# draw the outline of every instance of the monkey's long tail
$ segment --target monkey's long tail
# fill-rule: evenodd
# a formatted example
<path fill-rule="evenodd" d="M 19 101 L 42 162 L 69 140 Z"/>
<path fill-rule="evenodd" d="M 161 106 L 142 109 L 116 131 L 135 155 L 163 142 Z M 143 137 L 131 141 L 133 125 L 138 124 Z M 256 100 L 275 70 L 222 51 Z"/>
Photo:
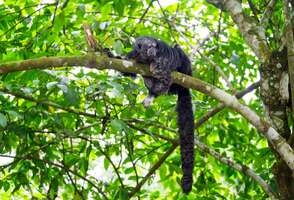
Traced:
<path fill-rule="evenodd" d="M 180 145 L 181 159 L 183 175 L 181 182 L 182 191 L 187 194 L 191 191 L 193 182 L 193 178 L 194 156 L 194 117 L 192 107 L 192 102 L 191 95 L 189 89 L 182 87 L 180 87 L 178 91 L 177 111 L 178 115 L 178 123 L 180 138 Z"/>

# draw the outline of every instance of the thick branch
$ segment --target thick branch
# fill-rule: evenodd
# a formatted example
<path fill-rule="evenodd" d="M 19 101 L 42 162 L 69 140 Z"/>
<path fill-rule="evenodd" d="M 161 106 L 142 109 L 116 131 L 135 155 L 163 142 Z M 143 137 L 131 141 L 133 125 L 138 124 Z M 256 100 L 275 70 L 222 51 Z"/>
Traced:
<path fill-rule="evenodd" d="M 228 107 L 236 111 L 248 120 L 252 125 L 256 127 L 258 131 L 262 133 L 273 146 L 290 168 L 290 169 L 294 171 L 294 152 L 287 142 L 279 135 L 277 131 L 266 122 L 260 118 L 257 114 L 248 107 L 240 103 L 237 98 L 216 87 L 204 82 L 186 75 L 181 74 L 173 71 L 173 78 L 174 82 L 183 86 L 195 89 L 212 97 L 219 100 Z"/>
<path fill-rule="evenodd" d="M 240 114 L 244 117 L 264 135 L 282 157 L 292 171 L 294 171 L 294 152 L 284 138 L 281 137 L 276 130 L 258 116 L 256 113 L 246 106 L 240 103 L 237 98 L 214 86 L 192 77 L 177 72 L 173 72 L 172 75 L 173 82 L 188 88 L 195 89 L 212 97 L 220 101 L 227 106 Z M 113 69 L 125 72 L 132 72 L 141 74 L 146 76 L 151 75 L 146 66 L 138 64 L 136 68 L 133 63 L 134 62 L 117 59 L 111 59 L 105 56 L 96 56 L 92 53 L 91 55 L 71 57 L 52 57 L 36 59 L 0 64 L 0 74 L 16 71 L 19 71 L 29 69 L 43 69 L 51 67 L 70 66 L 85 66 L 100 69 Z"/>
<path fill-rule="evenodd" d="M 286 27 L 286 36 L 287 48 L 288 66 L 288 70 L 289 74 L 291 91 L 292 110 L 294 113 L 294 40 L 292 22 L 291 18 L 290 7 L 289 9 L 290 4 L 289 0 L 284 0 L 283 3 L 283 7 L 285 19 Z"/>
<path fill-rule="evenodd" d="M 195 124 L 195 129 L 196 129 L 202 125 L 202 124 L 215 115 L 221 111 L 226 107 L 226 105 L 222 103 L 221 103 L 214 108 L 201 117 Z M 241 91 L 236 93 L 235 96 L 239 99 L 241 98 L 248 93 L 257 88 L 260 86 L 260 82 L 259 81 L 254 83 L 245 89 Z"/>

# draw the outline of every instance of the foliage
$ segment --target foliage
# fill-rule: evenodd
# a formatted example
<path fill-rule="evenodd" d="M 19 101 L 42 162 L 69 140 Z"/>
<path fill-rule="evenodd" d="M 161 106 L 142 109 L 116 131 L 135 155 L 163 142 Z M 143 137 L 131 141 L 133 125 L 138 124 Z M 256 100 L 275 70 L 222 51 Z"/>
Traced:
<path fill-rule="evenodd" d="M 19 198 L 24 199 L 53 199 L 57 196 L 63 199 L 127 199 L 129 194 L 146 199 L 266 199 L 266 194 L 256 182 L 196 148 L 196 159 L 193 191 L 187 196 L 183 195 L 179 186 L 181 174 L 179 149 L 170 152 L 166 160 L 160 163 L 160 158 L 173 147 L 171 140 L 177 139 L 177 131 L 175 110 L 176 96 L 160 96 L 149 109 L 145 109 L 140 103 L 147 94 L 141 79 L 134 80 L 113 71 L 102 71 L 86 69 L 82 66 L 74 69 L 65 67 L 57 70 L 32 70 L 7 74 L 0 77 L 0 143 L 1 165 L 0 194 L 3 199 Z M 125 55 L 131 48 L 131 44 L 135 37 L 141 35 L 150 35 L 166 41 L 170 44 L 179 43 L 190 56 L 193 62 L 194 76 L 211 83 L 223 89 L 230 91 L 223 80 L 210 63 L 190 47 L 200 45 L 197 50 L 219 65 L 236 90 L 241 90 L 258 79 L 258 62 L 246 44 L 229 16 L 203 1 L 191 1 L 185 0 L 177 2 L 155 1 L 98 0 L 94 1 L 81 0 L 77 1 L 20 1 L 5 0 L 5 3 L 0 1 L 0 62 L 48 56 L 85 54 L 87 47 L 82 27 L 83 22 L 90 24 L 100 48 L 109 47 L 118 55 Z M 252 168 L 271 185 L 274 186 L 271 169 L 274 159 L 268 148 L 267 143 L 242 117 L 225 109 L 200 127 L 195 132 L 201 141 L 225 156 Z M 215 100 L 193 91 L 193 102 L 195 113 L 195 122 L 208 111 L 218 104 Z M 257 95 L 251 94 L 243 100 L 254 110 L 262 115 L 261 103 Z M 151 177 L 146 175 L 155 164 L 161 164 Z M 274 18 L 281 22 L 281 8 L 274 11 Z M 269 38 L 278 33 L 268 29 Z M 205 37 L 209 32 L 214 34 L 202 43 Z M 266 5 L 257 2 L 264 2 L 254 0 L 263 9 Z M 136 188 L 143 182 L 143 187 Z"/>

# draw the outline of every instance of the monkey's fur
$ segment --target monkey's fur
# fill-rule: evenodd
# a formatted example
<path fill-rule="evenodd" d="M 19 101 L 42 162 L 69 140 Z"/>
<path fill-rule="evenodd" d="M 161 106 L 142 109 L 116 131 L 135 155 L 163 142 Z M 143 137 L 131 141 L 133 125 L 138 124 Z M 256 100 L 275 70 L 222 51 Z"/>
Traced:
<path fill-rule="evenodd" d="M 149 96 L 143 101 L 144 106 L 149 106 L 151 102 L 156 96 L 169 93 L 170 94 L 178 94 L 177 108 L 176 109 L 178 115 L 177 122 L 179 130 L 181 158 L 183 175 L 181 183 L 182 189 L 184 193 L 189 193 L 192 188 L 193 178 L 192 174 L 194 165 L 194 120 L 190 90 L 188 89 L 176 84 L 172 84 L 171 75 L 171 71 L 175 70 L 188 75 L 192 75 L 191 64 L 189 59 L 185 53 L 177 46 L 173 47 L 168 46 L 166 43 L 150 37 L 140 37 L 136 39 L 133 50 L 127 55 L 127 59 L 135 59 L 138 63 L 149 64 L 152 77 L 143 77 L 145 85 L 149 91 Z"/>

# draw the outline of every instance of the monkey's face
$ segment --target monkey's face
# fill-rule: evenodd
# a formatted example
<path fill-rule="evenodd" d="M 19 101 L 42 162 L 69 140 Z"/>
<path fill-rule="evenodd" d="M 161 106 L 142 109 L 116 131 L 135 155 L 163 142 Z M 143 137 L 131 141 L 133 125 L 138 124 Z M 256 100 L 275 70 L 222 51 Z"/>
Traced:
<path fill-rule="evenodd" d="M 135 43 L 135 48 L 138 54 L 136 59 L 142 62 L 151 62 L 153 58 L 155 58 L 157 54 L 158 49 L 157 48 L 157 44 L 155 40 L 151 38 L 141 37 L 143 38 L 138 38 Z"/>

